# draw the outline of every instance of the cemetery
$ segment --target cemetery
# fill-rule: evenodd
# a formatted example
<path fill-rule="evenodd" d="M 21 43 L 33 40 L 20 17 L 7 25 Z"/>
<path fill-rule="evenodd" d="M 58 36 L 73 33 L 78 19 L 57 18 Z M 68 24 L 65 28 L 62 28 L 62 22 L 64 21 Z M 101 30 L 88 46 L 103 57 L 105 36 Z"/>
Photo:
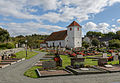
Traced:
<path fill-rule="evenodd" d="M 106 52 L 103 52 L 95 50 L 87 49 L 88 50 L 82 49 L 81 51 L 81 48 L 77 49 L 69 49 L 63 50 L 61 47 L 60 49 L 58 48 L 42 48 L 48 53 L 42 58 L 33 66 L 34 70 L 31 69 L 31 72 L 36 72 L 36 74 L 35 78 L 44 77 L 58 76 L 75 75 L 93 74 L 112 73 L 115 72 L 120 72 L 119 58 L 120 60 L 119 53 L 120 55 L 119 51 L 113 50 L 113 52 L 112 52 L 109 50 L 103 50 Z M 33 76 L 29 75 L 25 74 L 27 75 L 26 76 L 31 77 Z M 24 72 L 27 73 L 27 72 L 28 71 Z M 40 48 L 39 50 L 41 50 Z M 33 77 L 34 79 L 34 76 Z"/>
<path fill-rule="evenodd" d="M 31 56 L 26 57 L 26 51 L 24 51 L 24 48 L 17 48 L 15 49 L 16 48 L 12 49 L 2 50 L 0 52 L 0 68 L 4 68 L 11 65 L 24 60 L 27 59 L 28 59 L 33 56 L 37 54 L 39 53 L 33 52 L 29 52 L 28 50 L 28 54 Z"/>

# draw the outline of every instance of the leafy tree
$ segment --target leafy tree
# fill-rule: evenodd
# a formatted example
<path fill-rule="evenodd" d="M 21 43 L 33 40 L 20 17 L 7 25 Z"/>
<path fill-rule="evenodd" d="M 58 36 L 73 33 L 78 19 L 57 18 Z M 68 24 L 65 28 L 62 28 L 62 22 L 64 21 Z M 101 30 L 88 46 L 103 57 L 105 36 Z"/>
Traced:
<path fill-rule="evenodd" d="M 98 38 L 103 35 L 101 32 L 99 32 L 89 31 L 88 33 L 87 31 L 87 35 L 86 33 L 87 37 L 97 37 Z"/>
<path fill-rule="evenodd" d="M 112 39 L 114 40 L 110 40 L 109 43 L 109 47 L 118 48 L 120 48 L 120 40 L 116 39 Z"/>
<path fill-rule="evenodd" d="M 115 38 L 120 40 L 120 31 L 117 31 L 116 34 Z"/>
<path fill-rule="evenodd" d="M 9 32 L 7 30 L 0 28 L 0 42 L 6 42 L 4 41 L 8 42 L 10 38 Z"/>
<path fill-rule="evenodd" d="M 90 44 L 84 41 L 82 42 L 82 46 L 86 48 L 87 49 L 90 45 Z"/>
<path fill-rule="evenodd" d="M 93 38 L 91 43 L 92 43 L 93 46 L 99 46 L 100 44 L 99 40 L 95 38 Z"/>
<path fill-rule="evenodd" d="M 115 37 L 116 34 L 113 32 L 109 32 L 105 34 L 104 33 L 104 37 Z"/>

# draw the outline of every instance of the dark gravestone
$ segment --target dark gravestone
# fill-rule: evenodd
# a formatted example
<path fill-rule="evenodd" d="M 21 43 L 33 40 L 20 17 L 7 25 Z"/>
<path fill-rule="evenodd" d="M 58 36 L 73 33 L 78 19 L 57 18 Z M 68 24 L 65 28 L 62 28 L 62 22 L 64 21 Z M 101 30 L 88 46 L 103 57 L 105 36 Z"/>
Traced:
<path fill-rule="evenodd" d="M 42 63 L 42 67 L 46 69 L 49 68 L 55 68 L 56 66 L 56 62 L 54 61 L 45 61 L 43 62 Z"/>
<path fill-rule="evenodd" d="M 78 62 L 76 63 L 84 62 L 85 58 L 71 58 L 71 66 L 74 66 L 74 62 L 75 63 Z"/>
<path fill-rule="evenodd" d="M 56 66 L 58 66 L 62 67 L 62 59 L 60 57 L 58 62 L 57 60 L 56 62 Z"/>
<path fill-rule="evenodd" d="M 103 66 L 106 65 L 108 60 L 106 59 L 108 58 L 99 58 L 98 60 L 98 64 L 99 66 Z"/>
<path fill-rule="evenodd" d="M 120 53 L 118 53 L 119 65 L 120 63 Z"/>

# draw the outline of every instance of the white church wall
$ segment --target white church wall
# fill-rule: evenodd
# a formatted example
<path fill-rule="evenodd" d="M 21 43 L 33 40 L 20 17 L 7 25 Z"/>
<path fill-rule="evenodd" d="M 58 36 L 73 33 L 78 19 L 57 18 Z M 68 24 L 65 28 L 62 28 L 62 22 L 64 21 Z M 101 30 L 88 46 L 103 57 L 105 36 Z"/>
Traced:
<path fill-rule="evenodd" d="M 53 44 L 56 48 L 58 46 L 65 47 L 65 40 L 59 40 L 55 41 L 45 41 L 48 43 L 48 47 L 53 47 Z"/>
<path fill-rule="evenodd" d="M 40 44 L 40 47 L 47 47 L 47 45 L 45 44 Z"/>
<path fill-rule="evenodd" d="M 73 27 L 68 27 L 68 28 L 67 31 L 68 29 L 67 35 L 68 33 L 68 47 L 71 48 L 82 47 L 82 32 L 80 27 L 76 26 L 71 26 Z M 69 29 L 72 28 L 72 30 Z M 78 29 L 79 27 L 79 31 Z"/>

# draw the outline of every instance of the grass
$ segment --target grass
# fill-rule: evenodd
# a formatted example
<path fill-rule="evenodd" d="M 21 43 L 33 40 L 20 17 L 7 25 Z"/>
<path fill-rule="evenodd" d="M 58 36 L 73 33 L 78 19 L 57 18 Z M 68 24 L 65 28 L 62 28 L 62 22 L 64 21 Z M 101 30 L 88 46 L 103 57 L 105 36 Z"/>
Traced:
<path fill-rule="evenodd" d="M 108 62 L 108 64 L 113 64 L 111 65 L 118 64 L 119 64 L 119 60 L 115 61 Z"/>
<path fill-rule="evenodd" d="M 34 78 L 38 78 L 39 77 L 36 71 L 37 68 L 43 68 L 40 66 L 34 66 L 32 67 L 25 72 L 24 75 L 28 77 Z"/>
<path fill-rule="evenodd" d="M 60 58 L 61 56 L 63 63 L 62 61 L 63 68 L 64 68 L 69 65 L 71 65 L 71 61 L 69 56 L 65 55 L 60 55 Z M 92 61 L 92 59 L 85 59 L 84 64 L 86 65 L 90 65 L 91 66 L 96 65 L 97 66 L 98 65 L 98 61 Z M 117 61 L 112 61 L 107 63 L 110 64 L 114 65 L 115 64 L 119 64 L 119 60 Z M 84 58 L 89 57 L 102 56 L 100 55 L 96 55 L 94 56 L 87 56 Z M 108 56 L 110 56 L 109 54 Z"/>
<path fill-rule="evenodd" d="M 87 65 L 93 66 L 94 65 L 98 65 L 98 61 L 92 61 L 92 59 L 85 59 L 85 60 L 84 64 Z"/>
<path fill-rule="evenodd" d="M 65 68 L 66 66 L 71 65 L 71 61 L 69 56 L 67 55 L 60 55 L 60 56 L 62 59 L 62 67 Z"/>
<path fill-rule="evenodd" d="M 29 59 L 34 56 L 38 54 L 39 53 L 35 52 L 28 50 L 27 53 L 27 58 L 26 55 L 26 51 L 21 51 L 16 53 L 16 58 L 20 59 L 23 58 Z"/>

